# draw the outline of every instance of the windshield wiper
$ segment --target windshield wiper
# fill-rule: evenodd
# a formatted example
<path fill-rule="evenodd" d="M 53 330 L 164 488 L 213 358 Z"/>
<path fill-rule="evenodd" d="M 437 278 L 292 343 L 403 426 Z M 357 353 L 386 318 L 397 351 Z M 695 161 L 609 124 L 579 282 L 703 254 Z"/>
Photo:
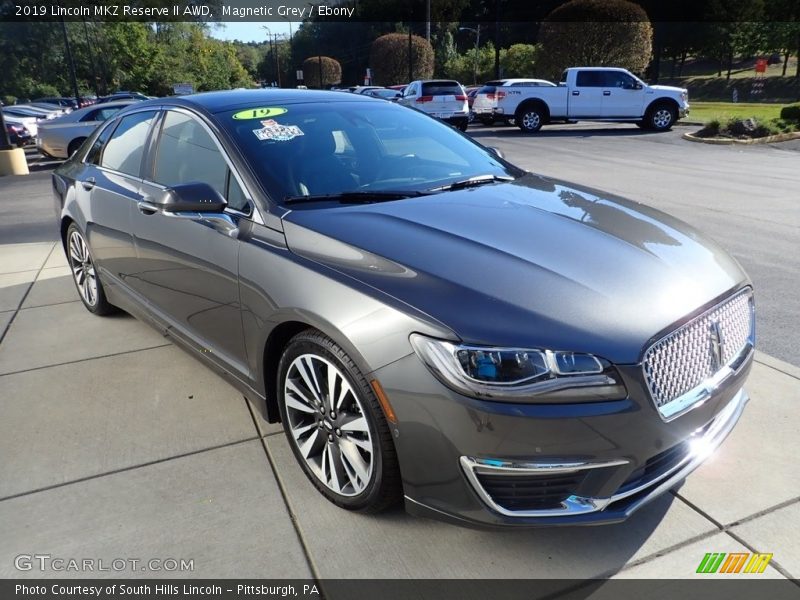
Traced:
<path fill-rule="evenodd" d="M 453 191 L 486 184 L 502 182 L 510 182 L 515 180 L 515 178 L 510 176 L 501 176 L 489 174 L 487 175 L 480 175 L 457 181 L 443 186 L 432 188 L 428 192 Z"/>
<path fill-rule="evenodd" d="M 430 195 L 434 191 L 412 191 L 408 190 L 400 191 L 390 191 L 384 190 L 368 191 L 352 191 L 333 194 L 324 194 L 286 197 L 283 203 L 288 204 L 305 202 L 336 201 L 343 203 L 363 203 L 387 201 Z"/>

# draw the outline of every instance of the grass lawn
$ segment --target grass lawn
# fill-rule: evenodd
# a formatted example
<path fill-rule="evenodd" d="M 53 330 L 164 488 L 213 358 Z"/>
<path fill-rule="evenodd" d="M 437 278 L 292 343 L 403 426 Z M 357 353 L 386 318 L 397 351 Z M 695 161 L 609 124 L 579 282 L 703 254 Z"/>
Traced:
<path fill-rule="evenodd" d="M 712 119 L 717 119 L 723 122 L 732 117 L 738 117 L 743 119 L 754 117 L 761 121 L 767 121 L 773 118 L 778 118 L 783 104 L 749 103 L 705 102 L 693 102 L 690 95 L 690 107 L 689 120 L 707 122 Z"/>

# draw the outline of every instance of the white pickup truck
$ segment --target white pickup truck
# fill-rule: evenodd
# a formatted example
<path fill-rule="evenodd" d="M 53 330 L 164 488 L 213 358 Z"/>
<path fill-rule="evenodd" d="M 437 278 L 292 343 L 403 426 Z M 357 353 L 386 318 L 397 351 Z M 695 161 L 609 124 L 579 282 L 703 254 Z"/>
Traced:
<path fill-rule="evenodd" d="M 530 133 L 537 132 L 543 124 L 558 121 L 595 120 L 606 121 L 633 122 L 644 128 L 660 131 L 668 130 L 679 119 L 689 113 L 688 90 L 675 87 L 646 84 L 625 69 L 605 67 L 573 67 L 565 70 L 557 87 L 527 87 L 511 88 L 498 100 L 494 110 L 494 117 L 499 120 L 513 121 L 523 132 Z"/>

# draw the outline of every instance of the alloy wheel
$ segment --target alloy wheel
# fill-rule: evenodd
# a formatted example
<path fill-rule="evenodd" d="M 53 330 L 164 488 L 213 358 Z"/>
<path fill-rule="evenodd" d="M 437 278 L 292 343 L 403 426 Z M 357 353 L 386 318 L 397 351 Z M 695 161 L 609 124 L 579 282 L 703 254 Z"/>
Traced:
<path fill-rule="evenodd" d="M 658 129 L 663 129 L 669 127 L 672 121 L 672 114 L 670 110 L 665 108 L 662 108 L 655 111 L 653 115 L 652 121 L 654 126 Z"/>
<path fill-rule="evenodd" d="M 363 406 L 347 379 L 335 364 L 316 354 L 302 354 L 293 360 L 288 369 L 283 384 L 288 429 L 304 461 L 316 478 L 332 491 L 339 495 L 351 497 L 363 492 L 371 480 L 374 468 L 375 449 Z"/>
<path fill-rule="evenodd" d="M 69 237 L 68 253 L 70 265 L 76 285 L 84 300 L 88 306 L 93 307 L 96 305 L 98 298 L 97 281 L 95 268 L 88 250 L 87 245 L 82 235 L 77 231 L 72 231 Z"/>
<path fill-rule="evenodd" d="M 522 118 L 522 123 L 525 129 L 532 131 L 536 130 L 539 126 L 541 121 L 540 115 L 536 112 L 531 111 L 524 114 Z"/>

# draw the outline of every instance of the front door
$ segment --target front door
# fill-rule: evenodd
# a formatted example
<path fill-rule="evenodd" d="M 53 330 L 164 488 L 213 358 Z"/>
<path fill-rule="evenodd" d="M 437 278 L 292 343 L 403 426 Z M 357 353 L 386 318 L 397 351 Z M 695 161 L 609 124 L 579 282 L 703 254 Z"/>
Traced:
<path fill-rule="evenodd" d="M 132 212 L 132 228 L 138 255 L 139 270 L 129 280 L 149 302 L 157 315 L 179 336 L 212 359 L 238 371 L 245 380 L 247 373 L 241 321 L 238 279 L 238 225 L 251 207 L 212 134 L 196 116 L 181 110 L 169 110 L 165 115 L 158 137 L 150 174 L 142 185 L 142 201 Z M 169 213 L 158 208 L 152 203 L 167 187 L 190 182 L 206 182 L 229 200 L 229 209 L 218 215 L 199 213 Z"/>
<path fill-rule="evenodd" d="M 605 86 L 603 90 L 603 116 L 611 118 L 633 118 L 642 116 L 645 92 L 642 85 L 630 75 L 621 71 L 605 71 Z"/>

